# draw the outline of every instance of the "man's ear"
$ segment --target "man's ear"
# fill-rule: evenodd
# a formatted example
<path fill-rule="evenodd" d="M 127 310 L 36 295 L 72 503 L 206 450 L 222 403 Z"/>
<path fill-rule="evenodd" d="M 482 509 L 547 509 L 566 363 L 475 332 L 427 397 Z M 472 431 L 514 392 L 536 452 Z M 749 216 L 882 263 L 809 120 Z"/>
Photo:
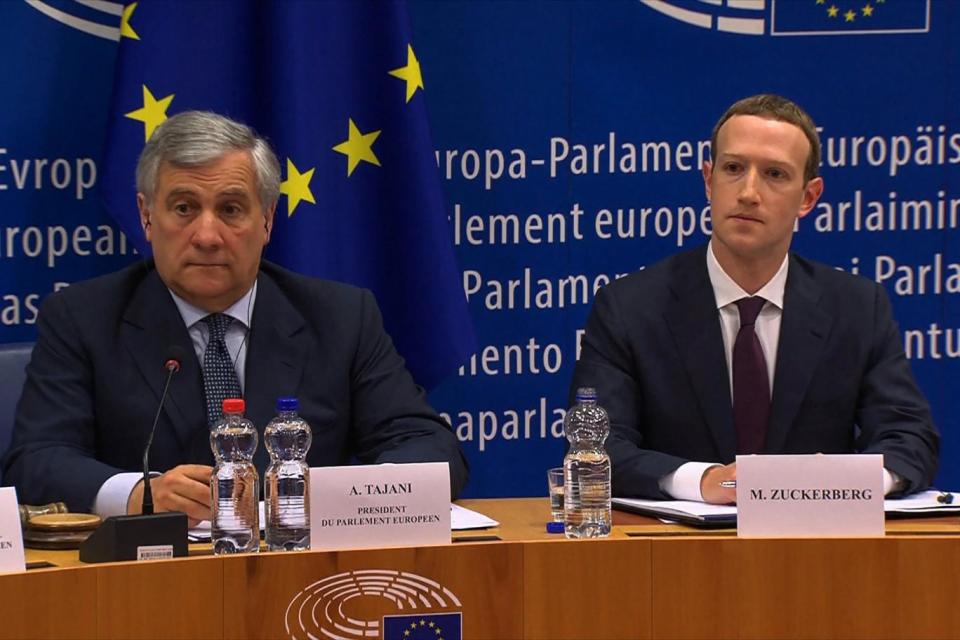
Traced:
<path fill-rule="evenodd" d="M 151 237 L 151 214 L 146 202 L 145 196 L 141 193 L 137 193 L 137 207 L 138 207 L 141 226 L 143 228 L 146 240 L 150 243 Z"/>
<path fill-rule="evenodd" d="M 820 177 L 816 177 L 807 182 L 804 188 L 804 192 L 798 217 L 804 217 L 813 209 L 823 192 L 824 186 L 824 180 Z"/>
<path fill-rule="evenodd" d="M 264 227 L 265 233 L 264 244 L 269 243 L 272 231 L 273 223 L 275 218 L 276 202 L 264 213 Z"/>
<path fill-rule="evenodd" d="M 711 202 L 711 189 L 712 167 L 712 161 L 704 161 L 702 168 L 702 176 L 703 176 L 705 192 L 707 201 Z"/>

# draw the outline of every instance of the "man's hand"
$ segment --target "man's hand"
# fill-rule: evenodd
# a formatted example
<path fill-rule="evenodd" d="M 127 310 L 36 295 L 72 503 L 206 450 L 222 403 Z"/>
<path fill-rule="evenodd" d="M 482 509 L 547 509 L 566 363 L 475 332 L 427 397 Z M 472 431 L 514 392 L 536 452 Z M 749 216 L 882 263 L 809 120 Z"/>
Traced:
<path fill-rule="evenodd" d="M 212 466 L 189 464 L 178 466 L 157 477 L 151 478 L 151 488 L 155 512 L 178 511 L 185 513 L 188 517 L 190 527 L 194 527 L 202 520 L 209 520 L 211 516 L 211 500 L 210 485 Z M 143 494 L 143 481 L 141 480 L 132 491 L 128 500 L 127 514 L 137 514 L 141 513 Z"/>
<path fill-rule="evenodd" d="M 703 475 L 701 479 L 700 488 L 704 502 L 714 504 L 736 504 L 736 487 L 721 487 L 722 482 L 736 482 L 736 462 L 725 466 L 717 466 L 709 468 Z"/>

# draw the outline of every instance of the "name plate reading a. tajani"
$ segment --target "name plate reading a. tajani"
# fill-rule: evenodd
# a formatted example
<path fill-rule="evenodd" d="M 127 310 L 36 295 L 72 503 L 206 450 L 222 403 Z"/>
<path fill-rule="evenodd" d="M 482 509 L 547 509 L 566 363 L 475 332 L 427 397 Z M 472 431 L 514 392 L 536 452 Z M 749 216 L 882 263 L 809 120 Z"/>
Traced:
<path fill-rule="evenodd" d="M 447 463 L 390 464 L 310 468 L 310 495 L 311 549 L 328 550 L 445 544 L 451 541 L 449 468 Z"/>
<path fill-rule="evenodd" d="M 855 537 L 884 535 L 883 457 L 878 454 L 816 455 L 757 455 L 737 456 L 737 529 L 739 537 Z"/>

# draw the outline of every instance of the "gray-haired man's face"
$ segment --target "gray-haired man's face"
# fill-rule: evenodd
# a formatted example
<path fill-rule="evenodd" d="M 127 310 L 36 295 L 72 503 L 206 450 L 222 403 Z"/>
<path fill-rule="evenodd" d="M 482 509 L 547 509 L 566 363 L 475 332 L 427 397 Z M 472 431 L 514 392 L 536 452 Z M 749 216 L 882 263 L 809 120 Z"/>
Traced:
<path fill-rule="evenodd" d="M 157 270 L 164 283 L 176 294 L 192 304 L 209 312 L 222 311 L 239 299 L 255 281 L 263 248 L 268 241 L 273 221 L 273 209 L 265 210 L 259 201 L 255 171 L 249 152 L 233 151 L 202 167 L 182 168 L 165 163 L 159 168 L 152 205 L 147 206 L 144 194 L 138 194 L 141 223 L 152 247 Z"/>

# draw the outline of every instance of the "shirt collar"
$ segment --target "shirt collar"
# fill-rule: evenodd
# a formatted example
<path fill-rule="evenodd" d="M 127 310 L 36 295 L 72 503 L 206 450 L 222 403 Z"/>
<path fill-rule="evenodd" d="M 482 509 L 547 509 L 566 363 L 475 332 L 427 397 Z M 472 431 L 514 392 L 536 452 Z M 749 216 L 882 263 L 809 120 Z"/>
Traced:
<path fill-rule="evenodd" d="M 718 309 L 733 303 L 740 299 L 751 295 L 742 289 L 723 269 L 714 256 L 712 239 L 708 246 L 706 258 L 708 274 L 715 296 L 716 303 Z M 785 287 L 789 264 L 789 255 L 785 255 L 782 264 L 774 276 L 759 290 L 753 295 L 762 297 L 769 302 L 782 310 Z"/>
<path fill-rule="evenodd" d="M 257 281 L 252 286 L 240 299 L 222 312 L 239 322 L 248 330 L 252 321 L 252 309 L 256 299 Z M 168 289 L 188 329 L 192 328 L 194 325 L 210 314 L 210 313 L 195 306 L 175 294 L 172 290 Z"/>

